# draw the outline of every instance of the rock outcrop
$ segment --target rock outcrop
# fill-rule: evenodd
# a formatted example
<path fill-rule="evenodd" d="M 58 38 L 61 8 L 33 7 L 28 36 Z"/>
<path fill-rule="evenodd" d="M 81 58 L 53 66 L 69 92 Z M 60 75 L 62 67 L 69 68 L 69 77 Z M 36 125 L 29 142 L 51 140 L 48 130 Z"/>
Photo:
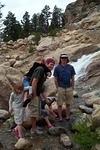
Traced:
<path fill-rule="evenodd" d="M 10 67 L 9 63 L 7 63 L 9 64 L 5 63 L 1 65 L 0 66 L 0 108 L 7 109 L 8 109 L 8 102 L 11 90 L 11 87 L 8 80 L 7 81 L 7 77 L 10 77 L 12 81 L 19 80 L 21 79 L 22 73 L 16 69 L 15 69 L 11 67 Z"/>
<path fill-rule="evenodd" d="M 100 8 L 100 1 L 96 0 L 78 0 L 72 3 L 67 6 L 65 12 L 66 24 L 67 26 L 71 24 L 70 28 L 71 26 L 73 30 L 74 25 L 73 27 L 72 23 L 73 23 L 77 22 L 81 20 L 91 14 L 92 12 L 97 10 L 97 12 Z"/>

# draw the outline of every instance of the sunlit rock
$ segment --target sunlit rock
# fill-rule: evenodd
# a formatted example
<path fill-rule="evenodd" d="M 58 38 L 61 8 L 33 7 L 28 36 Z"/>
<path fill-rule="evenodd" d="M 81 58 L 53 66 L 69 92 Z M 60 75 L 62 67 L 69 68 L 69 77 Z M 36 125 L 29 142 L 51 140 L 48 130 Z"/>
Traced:
<path fill-rule="evenodd" d="M 20 138 L 15 145 L 15 148 L 18 150 L 23 150 L 21 149 L 26 150 L 31 150 L 32 146 L 33 146 L 32 142 L 24 138 Z"/>
<path fill-rule="evenodd" d="M 94 110 L 92 114 L 92 117 L 93 127 L 97 127 L 95 128 L 100 127 L 100 105 L 95 105 L 97 104 L 93 105 Z"/>
<path fill-rule="evenodd" d="M 10 116 L 9 112 L 5 110 L 1 109 L 0 110 L 0 118 L 5 119 L 9 118 Z"/>
<path fill-rule="evenodd" d="M 68 136 L 65 134 L 61 134 L 60 137 L 60 141 L 65 147 L 70 148 L 72 147 L 72 144 L 70 139 L 69 136 Z"/>

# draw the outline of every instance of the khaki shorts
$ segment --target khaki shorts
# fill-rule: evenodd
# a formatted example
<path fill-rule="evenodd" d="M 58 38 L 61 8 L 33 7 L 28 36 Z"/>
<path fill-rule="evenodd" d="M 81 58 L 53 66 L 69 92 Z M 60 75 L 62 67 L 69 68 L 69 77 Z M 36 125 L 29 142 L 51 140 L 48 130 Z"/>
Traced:
<path fill-rule="evenodd" d="M 58 105 L 63 105 L 64 102 L 66 105 L 68 105 L 72 104 L 73 100 L 73 92 L 72 88 L 66 88 L 66 89 L 59 87 L 58 90 L 58 96 L 57 101 Z"/>
<path fill-rule="evenodd" d="M 35 118 L 39 117 L 39 98 L 38 97 L 34 97 L 36 98 L 32 99 L 28 106 L 28 107 L 30 111 L 30 115 L 32 115 L 29 117 L 37 117 Z"/>

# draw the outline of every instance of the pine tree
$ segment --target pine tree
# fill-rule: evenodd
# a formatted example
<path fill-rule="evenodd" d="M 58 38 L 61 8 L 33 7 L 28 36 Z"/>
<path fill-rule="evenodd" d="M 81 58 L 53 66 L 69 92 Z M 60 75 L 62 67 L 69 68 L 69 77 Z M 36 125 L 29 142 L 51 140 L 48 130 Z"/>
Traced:
<path fill-rule="evenodd" d="M 66 14 L 62 13 L 62 27 L 66 26 L 65 25 L 65 15 Z"/>
<path fill-rule="evenodd" d="M 1 9 L 5 6 L 1 4 L 1 1 L 0 3 L 0 35 L 1 37 L 1 33 L 3 28 L 2 26 L 3 26 L 2 14 Z"/>
<path fill-rule="evenodd" d="M 58 28 L 62 27 L 62 11 L 61 13 L 62 10 L 55 5 L 54 8 L 52 15 L 51 23 L 51 27 L 52 29 L 57 28 Z"/>
<path fill-rule="evenodd" d="M 39 23 L 38 32 L 43 33 L 45 32 L 45 28 L 44 24 L 45 20 L 44 15 L 41 13 L 39 16 Z"/>
<path fill-rule="evenodd" d="M 20 37 L 21 31 L 21 26 L 19 22 L 17 21 L 15 16 L 12 12 L 8 12 L 8 14 L 6 18 L 3 23 L 5 26 L 3 33 L 3 40 L 6 41 L 12 40 L 15 41 Z"/>
<path fill-rule="evenodd" d="M 39 14 L 34 13 L 31 20 L 31 29 L 33 32 L 37 32 L 39 24 Z"/>
<path fill-rule="evenodd" d="M 49 27 L 49 22 L 51 14 L 50 9 L 51 8 L 47 5 L 45 5 L 45 6 L 41 13 L 42 13 L 42 14 L 44 18 L 44 32 L 46 32 L 47 34 Z"/>
<path fill-rule="evenodd" d="M 28 37 L 30 34 L 31 30 L 30 17 L 29 12 L 28 14 L 27 10 L 23 16 L 23 20 L 21 20 L 22 26 L 22 36 L 24 37 Z"/>

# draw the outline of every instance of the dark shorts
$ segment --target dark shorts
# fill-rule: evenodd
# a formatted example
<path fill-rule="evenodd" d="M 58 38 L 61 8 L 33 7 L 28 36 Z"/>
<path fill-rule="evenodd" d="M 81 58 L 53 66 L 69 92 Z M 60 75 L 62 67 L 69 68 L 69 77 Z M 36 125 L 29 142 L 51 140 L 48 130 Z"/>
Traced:
<path fill-rule="evenodd" d="M 40 100 L 40 115 L 45 118 L 46 116 L 47 118 L 48 114 L 47 110 L 45 110 L 45 107 L 46 103 L 47 102 Z"/>
<path fill-rule="evenodd" d="M 22 82 L 24 87 L 24 91 L 25 91 L 29 90 L 30 86 L 30 84 L 29 79 L 25 76 L 24 78 L 23 76 Z"/>

